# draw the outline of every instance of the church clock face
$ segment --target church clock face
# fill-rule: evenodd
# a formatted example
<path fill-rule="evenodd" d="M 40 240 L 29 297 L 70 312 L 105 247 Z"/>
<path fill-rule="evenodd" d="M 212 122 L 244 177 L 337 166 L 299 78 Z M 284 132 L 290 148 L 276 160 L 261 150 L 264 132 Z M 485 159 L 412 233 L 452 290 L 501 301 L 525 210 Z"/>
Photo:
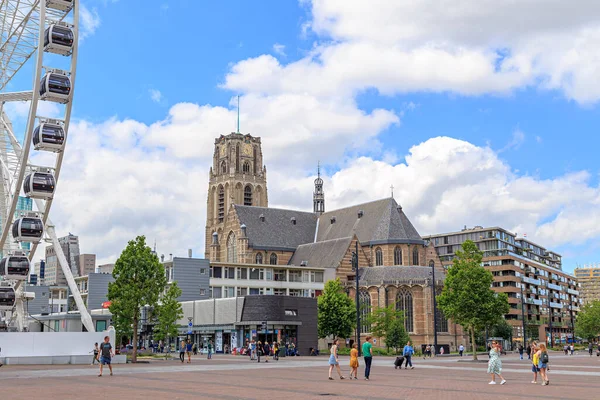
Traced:
<path fill-rule="evenodd" d="M 220 151 L 220 156 L 222 157 L 226 156 L 227 151 L 226 146 L 221 146 Z"/>
<path fill-rule="evenodd" d="M 244 144 L 243 149 L 243 155 L 248 156 L 252 156 L 252 145 L 248 144 Z"/>

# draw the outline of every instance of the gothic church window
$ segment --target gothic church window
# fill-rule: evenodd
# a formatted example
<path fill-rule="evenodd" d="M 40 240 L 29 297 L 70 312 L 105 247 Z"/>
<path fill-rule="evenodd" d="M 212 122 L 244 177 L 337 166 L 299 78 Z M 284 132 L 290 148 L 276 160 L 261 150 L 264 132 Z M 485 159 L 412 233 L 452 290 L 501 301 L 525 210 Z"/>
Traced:
<path fill-rule="evenodd" d="M 371 297 L 368 291 L 359 291 L 359 299 L 361 318 L 361 333 L 370 333 L 371 326 L 366 323 L 371 313 Z"/>
<path fill-rule="evenodd" d="M 262 253 L 258 253 L 256 254 L 255 263 L 258 264 L 263 264 L 263 257 Z"/>
<path fill-rule="evenodd" d="M 226 161 L 223 161 L 221 164 L 221 172 L 224 174 L 228 173 L 227 172 L 227 166 Z"/>
<path fill-rule="evenodd" d="M 218 222 L 220 223 L 224 221 L 225 205 L 225 192 L 223 186 L 219 186 L 218 197 Z"/>
<path fill-rule="evenodd" d="M 244 162 L 243 167 L 243 173 L 245 174 L 249 174 L 250 172 L 250 166 L 249 162 Z"/>
<path fill-rule="evenodd" d="M 416 245 L 413 250 L 413 264 L 411 265 L 418 266 L 419 264 L 419 253 L 418 248 Z"/>
<path fill-rule="evenodd" d="M 396 246 L 394 250 L 394 265 L 402 265 L 402 251 L 400 247 L 398 246 Z"/>
<path fill-rule="evenodd" d="M 448 333 L 449 331 L 448 324 L 448 320 L 438 306 L 436 309 L 436 317 L 437 333 Z M 439 296 L 441 294 L 442 290 L 441 288 L 436 288 L 436 296 Z"/>
<path fill-rule="evenodd" d="M 397 311 L 402 311 L 404 315 L 404 320 L 405 330 L 410 333 L 410 332 L 414 332 L 413 302 L 413 298 L 411 290 L 406 289 L 402 289 L 397 293 L 396 300 L 396 307 Z"/>
<path fill-rule="evenodd" d="M 377 248 L 375 254 L 376 252 L 376 266 L 382 266 L 383 264 L 383 254 L 381 248 Z"/>
<path fill-rule="evenodd" d="M 277 265 L 277 260 L 278 262 L 277 255 L 274 253 L 272 253 L 270 256 L 270 265 Z"/>
<path fill-rule="evenodd" d="M 227 262 L 233 263 L 237 262 L 237 246 L 235 234 L 231 231 L 227 239 Z"/>
<path fill-rule="evenodd" d="M 244 205 L 247 206 L 252 206 L 252 189 L 249 185 L 244 188 Z"/>

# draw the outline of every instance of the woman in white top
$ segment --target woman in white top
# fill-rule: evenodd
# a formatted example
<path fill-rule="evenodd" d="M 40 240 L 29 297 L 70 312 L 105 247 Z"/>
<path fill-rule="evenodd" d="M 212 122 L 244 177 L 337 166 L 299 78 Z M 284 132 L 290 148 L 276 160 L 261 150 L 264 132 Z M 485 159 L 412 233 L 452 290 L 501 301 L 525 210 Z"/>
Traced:
<path fill-rule="evenodd" d="M 346 378 L 342 375 L 338 357 L 338 339 L 335 339 L 332 346 L 331 347 L 330 351 L 329 366 L 329 380 L 333 380 L 332 376 L 333 368 L 336 367 L 339 375 L 340 379 L 344 379 Z"/>

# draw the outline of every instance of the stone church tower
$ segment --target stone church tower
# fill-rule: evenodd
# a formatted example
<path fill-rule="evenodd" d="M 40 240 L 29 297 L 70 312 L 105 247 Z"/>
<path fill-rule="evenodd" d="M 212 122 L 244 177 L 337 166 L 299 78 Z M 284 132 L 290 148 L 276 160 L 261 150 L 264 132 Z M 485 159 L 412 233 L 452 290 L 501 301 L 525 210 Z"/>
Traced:
<path fill-rule="evenodd" d="M 266 179 L 266 168 L 263 164 L 261 141 L 260 137 L 254 137 L 248 134 L 244 135 L 240 133 L 232 133 L 226 136 L 222 135 L 215 140 L 215 146 L 213 158 L 213 165 L 210 169 L 207 208 L 205 247 L 205 257 L 208 257 L 213 233 L 217 232 L 219 240 L 222 240 L 222 231 L 227 213 L 232 204 L 267 207 L 268 203 Z"/>

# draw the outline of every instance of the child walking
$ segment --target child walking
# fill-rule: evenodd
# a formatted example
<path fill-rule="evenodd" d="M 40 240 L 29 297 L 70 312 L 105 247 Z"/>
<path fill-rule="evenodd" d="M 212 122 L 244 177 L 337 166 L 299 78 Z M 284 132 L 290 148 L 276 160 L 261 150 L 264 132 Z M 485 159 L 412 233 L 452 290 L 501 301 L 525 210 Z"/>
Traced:
<path fill-rule="evenodd" d="M 351 369 L 350 378 L 351 380 L 354 375 L 354 379 L 357 380 L 357 374 L 359 365 L 358 358 L 358 344 L 354 343 L 350 352 L 350 365 Z"/>

